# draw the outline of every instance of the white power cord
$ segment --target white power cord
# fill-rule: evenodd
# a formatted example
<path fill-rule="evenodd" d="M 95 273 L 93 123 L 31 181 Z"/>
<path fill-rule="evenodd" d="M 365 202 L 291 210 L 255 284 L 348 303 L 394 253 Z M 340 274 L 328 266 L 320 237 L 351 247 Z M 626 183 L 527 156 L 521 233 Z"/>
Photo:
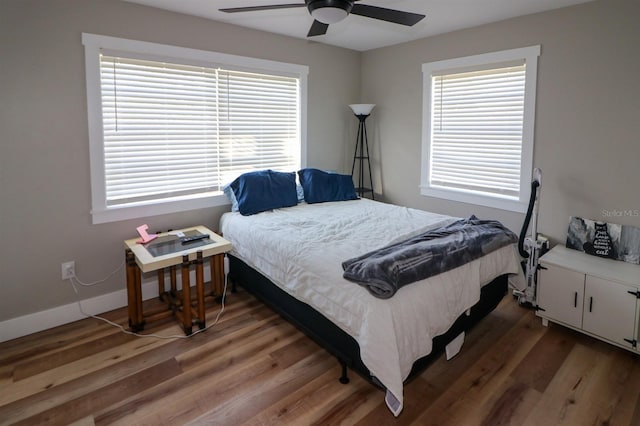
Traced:
<path fill-rule="evenodd" d="M 224 287 L 221 302 L 221 308 L 216 317 L 215 321 L 204 328 L 196 330 L 189 335 L 175 335 L 165 336 L 154 334 L 141 334 L 129 331 L 121 325 L 103 317 L 85 312 L 82 306 L 80 297 L 76 283 L 82 286 L 92 286 L 106 281 L 114 275 L 124 266 L 124 262 L 114 271 L 105 278 L 91 283 L 84 283 L 74 274 L 68 279 L 76 295 L 78 305 L 80 313 L 89 318 L 93 318 L 104 322 L 112 326 L 120 329 L 123 333 L 139 337 L 150 337 L 160 339 L 186 339 L 205 331 L 217 324 L 221 315 L 225 309 L 225 303 L 228 281 L 228 277 L 229 265 L 227 256 L 225 254 L 224 261 Z"/>
<path fill-rule="evenodd" d="M 96 285 L 104 282 L 108 280 L 118 272 L 122 269 L 125 264 L 124 260 L 118 267 L 117 269 L 112 272 L 106 277 L 103 279 L 88 283 L 83 282 L 79 279 L 75 273 L 75 269 L 74 268 L 73 273 L 69 280 L 75 280 L 79 285 L 88 287 Z M 73 286 L 73 281 L 72 284 Z"/>

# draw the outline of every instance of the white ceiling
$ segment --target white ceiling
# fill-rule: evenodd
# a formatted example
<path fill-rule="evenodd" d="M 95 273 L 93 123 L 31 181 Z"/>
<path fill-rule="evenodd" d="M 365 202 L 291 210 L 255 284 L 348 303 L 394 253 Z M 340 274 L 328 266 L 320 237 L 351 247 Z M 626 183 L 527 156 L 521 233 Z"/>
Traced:
<path fill-rule="evenodd" d="M 326 35 L 311 37 L 313 41 L 360 51 L 368 50 L 498 21 L 510 18 L 583 3 L 593 0 L 361 0 L 363 4 L 378 6 L 427 15 L 424 19 L 414 26 L 409 27 L 354 15 L 349 16 L 341 22 L 330 25 Z M 202 17 L 213 20 L 303 39 L 307 39 L 306 35 L 313 20 L 305 7 L 297 8 L 237 13 L 228 13 L 218 12 L 220 8 L 282 4 L 304 3 L 304 0 L 124 0 L 131 2 Z"/>

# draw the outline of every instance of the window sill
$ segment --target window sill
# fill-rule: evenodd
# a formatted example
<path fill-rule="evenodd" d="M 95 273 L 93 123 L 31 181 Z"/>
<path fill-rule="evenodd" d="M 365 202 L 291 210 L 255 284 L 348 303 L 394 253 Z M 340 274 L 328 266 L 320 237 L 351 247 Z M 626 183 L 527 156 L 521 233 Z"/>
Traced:
<path fill-rule="evenodd" d="M 220 206 L 230 204 L 226 196 L 220 192 L 201 194 L 197 196 L 185 197 L 163 201 L 157 201 L 146 203 L 140 203 L 92 210 L 92 224 L 99 224 L 160 215 Z"/>
<path fill-rule="evenodd" d="M 446 189 L 442 189 L 425 186 L 420 186 L 421 195 L 465 203 L 520 213 L 526 213 L 527 209 L 527 203 L 517 200 L 503 198 L 496 196 L 496 197 Z"/>

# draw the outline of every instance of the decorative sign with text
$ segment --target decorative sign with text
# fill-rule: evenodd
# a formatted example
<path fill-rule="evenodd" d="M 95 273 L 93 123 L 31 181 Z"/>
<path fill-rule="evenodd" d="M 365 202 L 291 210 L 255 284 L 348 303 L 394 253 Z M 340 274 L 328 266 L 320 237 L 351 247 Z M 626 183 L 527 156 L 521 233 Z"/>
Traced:
<path fill-rule="evenodd" d="M 623 261 L 636 264 L 640 264 L 640 228 L 624 225 L 614 224 L 603 222 L 597 222 L 587 219 L 571 216 L 567 235 L 566 246 L 569 248 L 581 251 L 591 255 Z"/>

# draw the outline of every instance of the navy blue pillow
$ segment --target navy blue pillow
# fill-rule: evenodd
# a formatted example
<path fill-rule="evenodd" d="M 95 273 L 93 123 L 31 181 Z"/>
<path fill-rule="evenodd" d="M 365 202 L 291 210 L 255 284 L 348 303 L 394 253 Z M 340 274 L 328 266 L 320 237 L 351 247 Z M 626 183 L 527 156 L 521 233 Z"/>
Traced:
<path fill-rule="evenodd" d="M 334 173 L 330 173 L 316 169 L 309 168 L 298 171 L 298 176 L 304 192 L 304 198 L 307 203 L 318 203 L 334 201 L 342 201 L 358 199 L 351 175 L 345 175 Z"/>
<path fill-rule="evenodd" d="M 298 203 L 296 187 L 295 172 L 286 173 L 269 170 L 258 171 L 246 173 L 240 176 L 229 185 L 233 191 L 237 201 L 239 212 L 243 215 L 250 215 L 278 208 L 294 206 Z"/>

